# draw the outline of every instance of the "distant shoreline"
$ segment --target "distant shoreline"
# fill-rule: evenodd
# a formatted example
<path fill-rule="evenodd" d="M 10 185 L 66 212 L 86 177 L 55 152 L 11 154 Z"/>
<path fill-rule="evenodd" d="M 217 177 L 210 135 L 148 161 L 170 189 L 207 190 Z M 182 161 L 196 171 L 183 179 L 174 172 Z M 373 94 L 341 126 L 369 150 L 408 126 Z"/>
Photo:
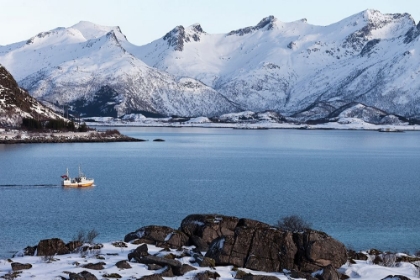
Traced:
<path fill-rule="evenodd" d="M 145 123 L 141 122 L 128 122 L 124 123 L 120 122 L 91 122 L 87 123 L 91 127 L 150 127 L 181 128 L 225 128 L 243 130 L 257 130 L 280 129 L 316 130 L 346 130 L 369 131 L 391 132 L 420 131 L 420 125 L 376 125 L 367 123 L 359 124 L 345 124 L 331 123 L 311 125 L 305 124 L 277 123 L 192 123 L 194 122 L 188 123 L 175 122 L 171 123 L 165 122 L 149 122 Z"/>
<path fill-rule="evenodd" d="M 118 142 L 141 142 L 147 140 L 139 139 L 120 134 L 108 134 L 105 132 L 72 132 L 34 133 L 23 131 L 15 130 L 10 132 L 0 131 L 0 144 L 27 144 L 50 143 L 95 143 Z"/>

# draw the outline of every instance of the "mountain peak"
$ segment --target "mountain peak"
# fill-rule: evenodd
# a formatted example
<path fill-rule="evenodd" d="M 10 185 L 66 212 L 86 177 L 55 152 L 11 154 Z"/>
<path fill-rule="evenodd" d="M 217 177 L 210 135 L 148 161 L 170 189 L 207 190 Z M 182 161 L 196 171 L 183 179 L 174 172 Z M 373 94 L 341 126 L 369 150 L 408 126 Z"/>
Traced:
<path fill-rule="evenodd" d="M 99 38 L 107 34 L 111 31 L 114 31 L 118 39 L 122 40 L 126 40 L 126 36 L 122 33 L 120 27 L 118 26 L 104 26 L 100 25 L 87 21 L 80 21 L 80 22 L 70 27 L 77 30 L 81 32 L 87 41 L 88 40 Z"/>
<path fill-rule="evenodd" d="M 194 24 L 190 26 L 186 28 L 185 28 L 181 25 L 180 25 L 176 27 L 166 34 L 163 38 L 163 40 L 167 41 L 167 42 L 169 46 L 174 48 L 175 51 L 183 51 L 184 47 L 184 43 L 193 41 L 197 42 L 200 41 L 200 38 L 202 34 L 206 34 L 203 30 L 200 24 Z"/>
<path fill-rule="evenodd" d="M 411 15 L 407 13 L 383 14 L 377 10 L 369 9 L 348 18 L 346 21 L 352 21 L 354 26 L 360 25 L 361 28 L 357 30 L 348 36 L 343 43 L 343 47 L 350 47 L 356 51 L 361 51 L 368 41 L 375 40 L 389 39 L 398 38 L 403 36 L 407 36 L 406 42 L 411 41 L 417 36 L 415 22 Z"/>
<path fill-rule="evenodd" d="M 234 35 L 242 36 L 246 34 L 251 33 L 254 31 L 259 30 L 271 30 L 274 28 L 276 20 L 278 19 L 271 15 L 270 16 L 263 18 L 256 26 L 252 26 L 232 31 L 227 34 L 227 36 Z"/>

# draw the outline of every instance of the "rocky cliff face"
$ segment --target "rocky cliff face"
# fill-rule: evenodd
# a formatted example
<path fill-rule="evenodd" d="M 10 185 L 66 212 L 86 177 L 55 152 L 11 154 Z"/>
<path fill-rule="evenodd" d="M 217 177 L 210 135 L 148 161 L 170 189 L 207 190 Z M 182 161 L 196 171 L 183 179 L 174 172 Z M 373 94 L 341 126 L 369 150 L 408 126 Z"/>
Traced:
<path fill-rule="evenodd" d="M 29 95 L 26 91 L 19 87 L 12 75 L 0 64 L 0 126 L 11 126 L 13 127 L 20 126 L 23 118 L 31 118 L 40 120 L 61 118 L 57 114 L 44 106 L 34 98 Z"/>

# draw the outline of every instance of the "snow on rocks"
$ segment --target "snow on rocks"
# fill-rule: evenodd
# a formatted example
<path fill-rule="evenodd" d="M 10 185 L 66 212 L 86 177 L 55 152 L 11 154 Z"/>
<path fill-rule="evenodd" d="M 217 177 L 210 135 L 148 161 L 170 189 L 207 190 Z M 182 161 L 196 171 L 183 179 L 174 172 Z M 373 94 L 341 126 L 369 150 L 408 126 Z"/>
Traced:
<path fill-rule="evenodd" d="M 106 242 L 101 249 L 91 250 L 84 252 L 78 252 L 62 255 L 56 255 L 48 258 L 40 256 L 23 256 L 0 260 L 0 277 L 7 279 L 15 279 L 12 277 L 18 277 L 17 279 L 78 279 L 69 275 L 78 274 L 92 275 L 96 278 L 88 279 L 110 279 L 112 274 L 122 280 L 139 279 L 145 276 L 162 275 L 168 269 L 163 267 L 158 268 L 134 261 L 127 261 L 127 255 L 140 245 L 119 241 L 117 242 Z M 210 271 L 218 274 L 221 279 L 228 280 L 241 278 L 245 279 L 244 275 L 257 275 L 270 276 L 274 279 L 286 280 L 291 279 L 301 279 L 296 272 L 287 271 L 275 272 L 259 271 L 243 268 L 238 268 L 231 265 L 223 266 L 219 265 L 212 268 L 200 266 L 187 252 L 193 250 L 193 247 L 184 247 L 180 250 L 173 249 L 165 250 L 153 245 L 147 245 L 147 254 L 158 260 L 174 258 L 182 265 L 183 275 L 164 276 L 166 280 L 175 277 L 179 280 L 193 279 L 196 275 Z M 419 269 L 409 262 L 401 262 L 392 268 L 374 264 L 369 260 L 357 260 L 352 263 L 348 262 L 336 270 L 341 274 L 348 276 L 348 279 L 366 280 L 393 279 L 419 279 Z M 322 273 L 324 271 L 317 271 L 313 275 Z M 124 243 L 124 247 L 114 245 Z"/>
<path fill-rule="evenodd" d="M 57 238 L 42 240 L 35 246 L 26 248 L 11 258 L 0 261 L 0 278 L 11 279 L 18 277 L 22 279 L 106 279 L 110 278 L 129 279 L 166 279 L 175 277 L 179 280 L 196 279 L 221 279 L 225 280 L 236 279 L 253 280 L 270 279 L 358 279 L 362 280 L 381 279 L 419 279 L 420 270 L 418 266 L 420 258 L 403 254 L 385 253 L 374 249 L 364 252 L 347 251 L 341 243 L 331 238 L 325 233 L 308 229 L 303 232 L 288 232 L 254 220 L 214 214 L 194 214 L 186 217 L 178 230 L 163 226 L 147 226 L 126 235 L 125 241 L 117 241 L 100 244 L 65 243 Z M 170 240 L 176 235 L 181 233 L 188 237 L 174 247 L 168 247 Z M 202 250 L 208 245 L 207 251 L 204 256 Z M 201 249 L 196 247 L 190 243 L 201 245 Z"/>

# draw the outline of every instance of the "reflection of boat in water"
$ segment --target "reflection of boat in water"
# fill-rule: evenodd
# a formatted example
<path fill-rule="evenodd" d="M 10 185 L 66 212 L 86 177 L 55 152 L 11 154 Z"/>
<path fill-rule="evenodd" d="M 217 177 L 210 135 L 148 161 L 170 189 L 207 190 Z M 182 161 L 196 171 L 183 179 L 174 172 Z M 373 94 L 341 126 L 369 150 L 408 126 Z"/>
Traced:
<path fill-rule="evenodd" d="M 66 170 L 66 174 L 61 176 L 63 178 L 62 185 L 64 187 L 89 187 L 93 185 L 94 183 L 94 179 L 88 178 L 81 172 L 81 169 L 79 165 L 79 176 L 72 179 L 69 175 L 68 168 Z"/>

